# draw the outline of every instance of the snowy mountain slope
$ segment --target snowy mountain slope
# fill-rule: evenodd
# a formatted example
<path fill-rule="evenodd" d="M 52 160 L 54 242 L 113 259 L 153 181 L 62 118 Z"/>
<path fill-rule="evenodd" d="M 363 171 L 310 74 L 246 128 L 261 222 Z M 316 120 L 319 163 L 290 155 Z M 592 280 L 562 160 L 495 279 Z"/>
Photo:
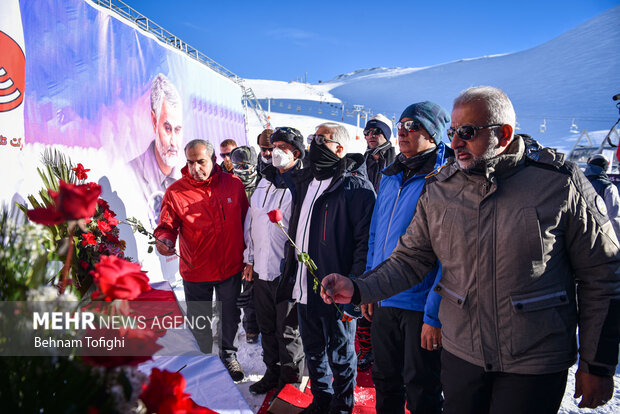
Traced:
<path fill-rule="evenodd" d="M 620 91 L 620 24 L 620 6 L 617 6 L 556 38 L 532 49 L 514 53 L 461 60 L 424 68 L 381 68 L 363 69 L 341 75 L 326 83 L 303 86 L 303 84 L 255 80 L 245 81 L 254 89 L 258 98 L 275 98 L 270 105 L 273 112 L 309 114 L 354 125 L 356 119 L 325 111 L 319 116 L 319 101 L 345 103 L 345 112 L 350 111 L 353 104 L 361 104 L 374 112 L 397 117 L 408 104 L 423 100 L 434 100 L 449 109 L 460 91 L 471 86 L 485 84 L 499 87 L 505 90 L 515 106 L 521 133 L 528 133 L 547 145 L 569 151 L 578 135 L 568 131 L 574 121 L 580 131 L 607 131 L 619 116 L 611 97 Z M 542 123 L 546 124 L 546 132 L 539 131 Z M 514 30 L 528 30 L 515 24 Z M 267 100 L 260 100 L 265 108 Z M 281 106 L 276 104 L 279 100 L 285 104 Z"/>
<path fill-rule="evenodd" d="M 466 59 L 435 66 L 394 77 L 385 77 L 385 73 L 375 76 L 355 77 L 344 83 L 342 78 L 335 80 L 338 85 L 329 91 L 342 101 L 367 105 L 377 112 L 398 113 L 407 105 L 413 102 L 427 99 L 435 101 L 449 108 L 454 97 L 462 90 L 470 86 L 486 84 L 503 88 L 513 101 L 522 132 L 528 132 L 542 140 L 545 145 L 565 147 L 564 140 L 570 136 L 569 129 L 573 119 L 580 129 L 596 130 L 609 129 L 619 114 L 611 101 L 612 96 L 620 91 L 620 24 L 620 6 L 617 6 L 556 38 L 534 48 L 511 54 L 473 59 Z M 546 119 L 547 131 L 544 135 L 539 132 L 539 125 Z M 515 24 L 514 30 L 528 30 Z"/>

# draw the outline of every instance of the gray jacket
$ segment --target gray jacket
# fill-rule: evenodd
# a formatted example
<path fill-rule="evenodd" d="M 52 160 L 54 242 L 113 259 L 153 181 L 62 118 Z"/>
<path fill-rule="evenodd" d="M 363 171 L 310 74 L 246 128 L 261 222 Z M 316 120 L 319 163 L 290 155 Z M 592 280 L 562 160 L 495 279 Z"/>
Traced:
<path fill-rule="evenodd" d="M 385 262 L 356 281 L 362 303 L 371 303 L 391 296 L 420 282 L 439 258 L 443 266 L 442 279 L 435 289 L 442 297 L 439 314 L 442 325 L 442 341 L 445 349 L 460 358 L 487 370 L 523 374 L 545 374 L 564 370 L 575 362 L 577 354 L 576 327 L 579 322 L 580 350 L 580 369 L 598 375 L 613 375 L 617 362 L 620 331 L 620 255 L 617 239 L 602 206 L 596 204 L 597 195 L 580 170 L 572 163 L 564 161 L 564 156 L 528 140 L 516 135 L 506 152 L 492 161 L 484 172 L 464 173 L 452 159 L 427 185 L 426 191 L 420 198 L 414 218 L 392 254 Z"/>

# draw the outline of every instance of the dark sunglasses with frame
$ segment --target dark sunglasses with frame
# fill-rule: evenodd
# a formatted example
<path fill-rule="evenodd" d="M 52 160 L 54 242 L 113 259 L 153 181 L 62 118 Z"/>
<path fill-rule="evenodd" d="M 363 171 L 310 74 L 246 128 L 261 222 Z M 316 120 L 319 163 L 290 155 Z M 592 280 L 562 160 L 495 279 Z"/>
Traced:
<path fill-rule="evenodd" d="M 399 121 L 396 125 L 397 129 L 399 130 L 402 128 L 410 132 L 414 132 L 418 131 L 422 128 L 422 124 L 419 121 L 415 120 L 411 120 L 402 122 Z"/>
<path fill-rule="evenodd" d="M 455 134 L 459 136 L 459 138 L 465 141 L 472 139 L 475 135 L 477 131 L 489 128 L 496 127 L 500 127 L 504 124 L 491 124 L 482 126 L 463 125 L 456 128 L 452 128 L 452 127 L 447 130 L 447 135 L 451 142 Z"/>
<path fill-rule="evenodd" d="M 384 134 L 383 133 L 383 131 L 381 129 L 377 128 L 370 128 L 363 131 L 364 136 L 372 135 L 376 136 Z"/>
<path fill-rule="evenodd" d="M 323 135 L 319 135 L 315 134 L 311 136 L 313 137 L 312 138 L 317 144 L 322 145 L 327 142 L 331 143 L 335 143 L 339 145 L 342 145 L 337 141 L 329 139 Z"/>

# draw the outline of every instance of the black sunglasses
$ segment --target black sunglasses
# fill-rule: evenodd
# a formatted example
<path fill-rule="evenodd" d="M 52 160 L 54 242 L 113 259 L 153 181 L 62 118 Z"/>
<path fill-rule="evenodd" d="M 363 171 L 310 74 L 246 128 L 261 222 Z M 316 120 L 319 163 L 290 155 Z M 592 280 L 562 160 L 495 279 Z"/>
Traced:
<path fill-rule="evenodd" d="M 384 134 L 383 133 L 383 131 L 381 129 L 377 128 L 370 128 L 363 131 L 364 136 L 372 135 L 376 136 Z"/>
<path fill-rule="evenodd" d="M 227 152 L 229 153 L 220 153 L 220 157 L 223 158 L 230 157 L 231 153 L 232 152 Z"/>
<path fill-rule="evenodd" d="M 335 143 L 339 145 L 342 145 L 337 141 L 329 139 L 323 135 L 318 135 L 314 134 L 313 137 L 314 140 L 317 144 L 322 145 L 327 142 L 331 143 Z"/>
<path fill-rule="evenodd" d="M 408 131 L 413 132 L 418 131 L 421 129 L 422 125 L 419 121 L 415 120 L 410 120 L 409 121 L 401 122 L 397 122 L 396 126 L 399 131 L 402 127 Z"/>
<path fill-rule="evenodd" d="M 447 130 L 447 135 L 451 142 L 456 133 L 459 137 L 459 138 L 465 141 L 472 139 L 475 135 L 477 131 L 488 128 L 495 127 L 499 127 L 504 124 L 488 124 L 490 125 L 480 126 L 463 125 L 456 128 L 452 128 L 452 127 Z"/>

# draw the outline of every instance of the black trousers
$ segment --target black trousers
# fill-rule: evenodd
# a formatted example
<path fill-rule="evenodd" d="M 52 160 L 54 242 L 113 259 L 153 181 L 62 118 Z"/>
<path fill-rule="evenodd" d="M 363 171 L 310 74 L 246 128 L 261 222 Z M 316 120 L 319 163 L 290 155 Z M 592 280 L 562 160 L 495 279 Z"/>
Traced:
<path fill-rule="evenodd" d="M 267 281 L 255 278 L 254 285 L 254 303 L 256 310 L 256 318 L 261 335 L 262 333 L 263 360 L 267 368 L 265 375 L 282 384 L 300 382 L 304 367 L 304 355 L 299 328 L 296 303 L 285 301 L 276 304 L 276 291 L 279 280 Z"/>
<path fill-rule="evenodd" d="M 527 375 L 496 372 L 487 372 L 481 367 L 469 363 L 444 350 L 442 354 L 442 371 L 441 376 L 445 398 L 444 414 L 524 414 L 554 414 L 558 412 L 565 391 L 568 369 L 554 374 L 536 375 Z"/>
<path fill-rule="evenodd" d="M 221 304 L 221 311 L 220 320 L 221 332 L 220 357 L 225 361 L 235 359 L 238 346 L 237 336 L 240 320 L 240 311 L 236 304 L 241 288 L 241 272 L 223 281 L 211 282 L 195 282 L 183 281 L 188 317 L 205 316 L 211 317 L 213 292 L 215 290 L 216 298 Z M 192 331 L 202 352 L 212 353 L 213 337 L 211 329 L 194 329 Z"/>
<path fill-rule="evenodd" d="M 376 391 L 376 407 L 377 413 L 404 413 L 405 401 L 409 411 L 416 414 L 441 413 L 443 400 L 440 379 L 440 351 L 427 351 L 421 347 L 421 330 L 423 323 L 423 313 L 415 311 L 389 307 L 378 307 L 373 316 L 371 331 L 374 357 L 372 376 Z"/>

